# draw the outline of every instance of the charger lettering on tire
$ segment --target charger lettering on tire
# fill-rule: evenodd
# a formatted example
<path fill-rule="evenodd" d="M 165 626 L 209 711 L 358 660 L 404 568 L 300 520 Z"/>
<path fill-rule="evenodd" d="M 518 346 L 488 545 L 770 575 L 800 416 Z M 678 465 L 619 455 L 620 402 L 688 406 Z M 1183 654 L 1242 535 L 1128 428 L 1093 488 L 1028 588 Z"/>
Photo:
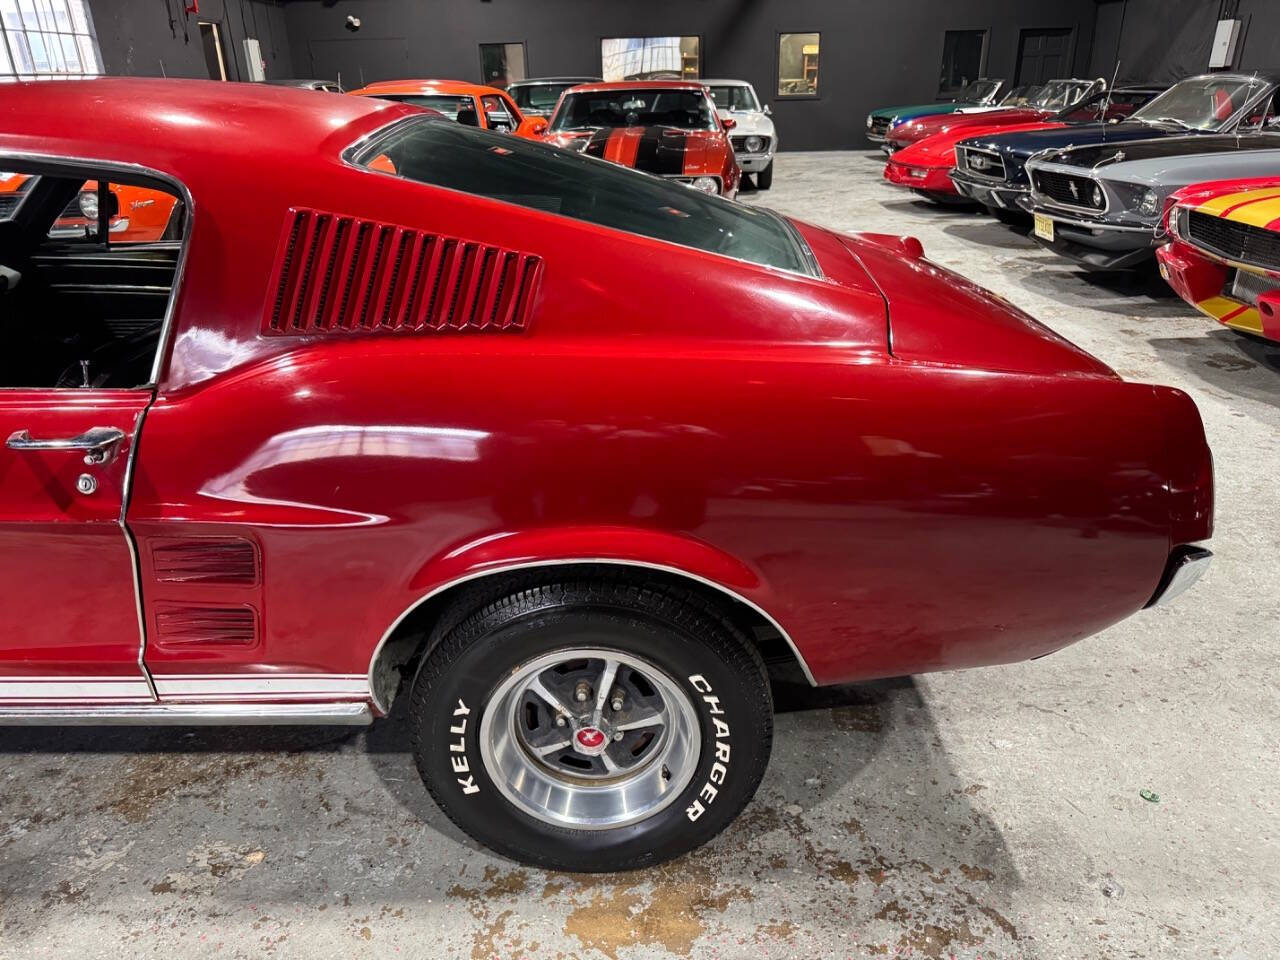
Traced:
<path fill-rule="evenodd" d="M 730 730 L 728 723 L 722 719 L 724 712 L 718 696 L 714 695 L 712 686 L 702 674 L 689 676 L 688 681 L 702 696 L 702 700 L 707 706 L 715 732 L 715 760 L 703 785 L 693 803 L 686 808 L 686 814 L 689 821 L 696 821 L 706 811 L 706 807 L 716 799 L 727 775 L 731 751 L 729 740 Z"/>
<path fill-rule="evenodd" d="M 466 774 L 466 776 L 457 776 L 456 780 L 461 787 L 464 795 L 479 793 L 479 788 L 472 773 L 469 758 L 467 754 L 465 737 L 470 711 L 461 698 L 453 712 L 454 723 L 450 728 L 450 733 L 457 737 L 457 741 L 450 741 L 449 746 L 451 766 L 455 774 Z"/>

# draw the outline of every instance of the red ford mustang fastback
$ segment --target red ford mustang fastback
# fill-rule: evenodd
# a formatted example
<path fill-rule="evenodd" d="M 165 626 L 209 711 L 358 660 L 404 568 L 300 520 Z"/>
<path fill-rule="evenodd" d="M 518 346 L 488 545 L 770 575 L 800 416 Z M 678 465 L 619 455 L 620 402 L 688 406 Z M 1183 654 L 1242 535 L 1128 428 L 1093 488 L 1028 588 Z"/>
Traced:
<path fill-rule="evenodd" d="M 671 81 L 636 81 L 576 86 L 562 95 L 549 125 L 548 140 L 553 144 L 628 167 L 673 179 L 703 192 L 734 198 L 742 177 L 727 132 L 736 125 L 733 119 L 721 119 L 706 87 L 696 83 Z"/>
<path fill-rule="evenodd" d="M 11 723 L 365 723 L 404 698 L 419 771 L 440 805 L 464 830 L 513 858 L 580 871 L 648 865 L 698 845 L 731 822 L 755 790 L 769 757 L 772 723 L 767 663 L 790 664 L 818 684 L 1014 661 L 1045 655 L 1182 591 L 1207 565 L 1212 512 L 1212 463 L 1194 403 L 1175 389 L 1129 382 L 1012 306 L 927 260 L 912 239 L 831 232 L 549 146 L 461 125 L 385 100 L 196 81 L 106 79 L 7 86 L 0 169 L 40 176 L 13 220 L 0 223 L 0 292 L 9 340 L 0 362 L 0 603 L 8 612 L 0 648 L 0 719 Z M 87 178 L 165 191 L 180 207 L 177 239 L 125 247 L 46 238 L 47 227 Z"/>

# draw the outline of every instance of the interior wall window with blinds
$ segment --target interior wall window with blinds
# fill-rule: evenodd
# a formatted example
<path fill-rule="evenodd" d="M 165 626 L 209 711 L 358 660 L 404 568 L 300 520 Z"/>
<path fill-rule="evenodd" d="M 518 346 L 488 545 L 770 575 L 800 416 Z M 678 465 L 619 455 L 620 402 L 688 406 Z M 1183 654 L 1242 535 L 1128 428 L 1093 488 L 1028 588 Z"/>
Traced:
<path fill-rule="evenodd" d="M 0 81 L 92 77 L 102 73 L 102 62 L 88 7 L 88 0 L 0 0 Z"/>

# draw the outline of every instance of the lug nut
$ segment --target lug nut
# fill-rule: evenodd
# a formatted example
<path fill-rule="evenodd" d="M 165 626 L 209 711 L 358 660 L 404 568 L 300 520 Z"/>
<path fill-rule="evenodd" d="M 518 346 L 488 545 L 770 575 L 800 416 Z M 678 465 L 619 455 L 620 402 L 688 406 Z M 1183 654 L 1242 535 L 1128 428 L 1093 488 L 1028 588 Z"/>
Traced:
<path fill-rule="evenodd" d="M 614 741 L 620 741 L 624 738 L 624 734 L 622 731 L 618 731 L 614 733 L 613 738 Z"/>
<path fill-rule="evenodd" d="M 624 698 L 624 694 L 621 688 L 616 688 L 612 691 L 611 698 L 611 707 L 615 712 L 619 711 L 623 708 Z"/>
<path fill-rule="evenodd" d="M 575 700 L 578 702 L 585 702 L 591 697 L 591 689 L 590 684 L 585 681 L 579 681 L 575 688 Z"/>
<path fill-rule="evenodd" d="M 563 727 L 567 725 L 567 718 L 562 714 L 558 714 L 555 719 L 555 723 L 557 727 Z"/>

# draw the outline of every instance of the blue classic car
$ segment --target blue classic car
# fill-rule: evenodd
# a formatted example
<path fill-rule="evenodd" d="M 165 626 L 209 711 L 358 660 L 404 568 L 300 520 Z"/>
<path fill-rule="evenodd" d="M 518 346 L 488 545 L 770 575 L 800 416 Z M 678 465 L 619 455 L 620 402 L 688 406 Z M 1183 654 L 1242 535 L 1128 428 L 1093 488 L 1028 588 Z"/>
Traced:
<path fill-rule="evenodd" d="M 1202 135 L 1260 129 L 1264 122 L 1277 115 L 1274 99 L 1280 84 L 1280 73 L 1216 73 L 1191 77 L 1178 82 L 1123 121 L 1017 133 L 998 134 L 959 141 L 956 148 L 956 167 L 951 177 L 961 195 L 980 202 L 999 215 L 1010 212 L 1030 212 L 1029 183 L 1025 166 L 1030 157 L 1041 152 L 1095 144 L 1114 144 L 1172 136 Z"/>

